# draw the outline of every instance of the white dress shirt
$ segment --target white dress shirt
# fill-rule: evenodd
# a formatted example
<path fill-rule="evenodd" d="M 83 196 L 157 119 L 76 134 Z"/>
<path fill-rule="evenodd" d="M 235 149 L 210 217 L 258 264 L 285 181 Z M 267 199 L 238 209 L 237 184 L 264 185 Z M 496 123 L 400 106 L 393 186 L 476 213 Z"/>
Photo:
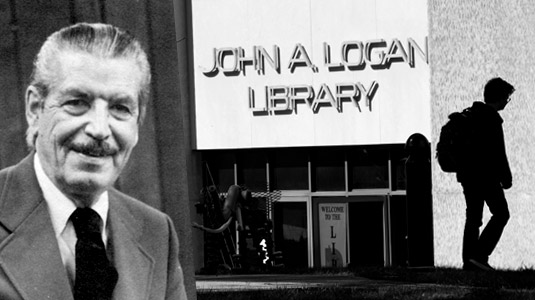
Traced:
<path fill-rule="evenodd" d="M 71 215 L 77 208 L 74 202 L 65 196 L 53 183 L 44 172 L 40 160 L 37 154 L 34 157 L 34 167 L 39 184 L 48 207 L 48 208 L 58 244 L 62 260 L 67 272 L 72 287 L 74 286 L 75 272 L 75 247 L 77 239 L 73 224 L 69 219 Z M 93 204 L 91 208 L 97 212 L 101 217 L 103 226 L 101 229 L 104 245 L 107 246 L 108 233 L 107 225 L 107 220 L 109 204 L 108 193 L 104 192 Z M 102 230 L 104 227 L 107 230 Z"/>

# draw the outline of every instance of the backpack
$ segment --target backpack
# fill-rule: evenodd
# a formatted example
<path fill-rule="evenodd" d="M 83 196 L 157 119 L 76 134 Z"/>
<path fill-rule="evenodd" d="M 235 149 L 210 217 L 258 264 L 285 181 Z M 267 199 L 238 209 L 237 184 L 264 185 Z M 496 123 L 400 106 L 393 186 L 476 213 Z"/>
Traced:
<path fill-rule="evenodd" d="M 458 172 L 462 166 L 466 164 L 469 154 L 472 149 L 472 144 L 474 136 L 474 128 L 471 108 L 467 108 L 460 112 L 455 112 L 449 115 L 449 119 L 446 124 L 442 127 L 436 149 L 436 157 L 441 168 L 445 172 Z"/>

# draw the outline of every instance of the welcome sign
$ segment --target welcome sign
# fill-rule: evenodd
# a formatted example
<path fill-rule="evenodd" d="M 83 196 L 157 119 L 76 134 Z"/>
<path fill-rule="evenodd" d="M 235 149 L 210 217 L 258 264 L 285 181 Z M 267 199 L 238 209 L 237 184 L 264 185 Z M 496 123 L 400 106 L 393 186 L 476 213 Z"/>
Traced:
<path fill-rule="evenodd" d="M 430 134 L 429 87 L 429 52 L 427 42 L 427 3 L 423 1 L 326 1 L 302 0 L 292 1 L 200 0 L 192 2 L 193 23 L 194 79 L 196 143 L 198 149 L 211 149 L 402 143 L 414 132 Z"/>
<path fill-rule="evenodd" d="M 347 210 L 348 206 L 347 203 L 320 203 L 318 206 L 318 213 L 320 245 L 320 259 L 322 267 L 346 267 L 348 262 L 347 235 Z"/>

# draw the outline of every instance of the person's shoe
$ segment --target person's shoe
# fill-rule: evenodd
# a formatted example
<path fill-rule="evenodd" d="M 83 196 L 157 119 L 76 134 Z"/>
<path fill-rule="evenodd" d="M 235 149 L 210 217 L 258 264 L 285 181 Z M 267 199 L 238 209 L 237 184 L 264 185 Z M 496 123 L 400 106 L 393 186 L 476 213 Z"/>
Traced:
<path fill-rule="evenodd" d="M 488 263 L 489 262 L 484 261 L 480 261 L 475 259 L 469 259 L 470 263 L 477 267 L 479 270 L 488 271 L 495 271 L 495 269 L 491 267 Z"/>

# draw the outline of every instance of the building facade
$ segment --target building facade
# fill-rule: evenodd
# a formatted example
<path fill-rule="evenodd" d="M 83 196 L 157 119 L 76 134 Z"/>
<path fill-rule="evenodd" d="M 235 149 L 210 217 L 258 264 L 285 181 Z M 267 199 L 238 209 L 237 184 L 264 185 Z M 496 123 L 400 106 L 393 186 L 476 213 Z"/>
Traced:
<path fill-rule="evenodd" d="M 222 193 L 231 185 L 246 186 L 260 202 L 261 209 L 273 223 L 273 251 L 282 253 L 280 261 L 271 263 L 295 267 L 340 267 L 366 265 L 408 265 L 407 236 L 407 201 L 405 166 L 408 156 L 405 146 L 407 139 L 416 132 L 431 139 L 431 128 L 428 29 L 428 7 L 426 1 L 291 1 L 268 1 L 251 4 L 247 1 L 193 1 L 191 7 L 192 65 L 191 70 L 193 90 L 195 151 L 201 153 L 203 166 L 209 174 L 202 183 L 206 186 L 214 186 Z M 432 244 L 432 217 L 426 225 L 431 234 L 428 238 Z M 238 243 L 239 235 L 228 244 Z M 213 239 L 214 235 L 206 234 L 204 239 Z M 210 264 L 223 261 L 204 261 Z"/>
<path fill-rule="evenodd" d="M 245 184 L 256 192 L 281 190 L 281 196 L 276 198 L 273 212 L 275 247 L 290 257 L 286 246 L 276 247 L 280 240 L 293 240 L 288 247 L 308 255 L 296 255 L 290 261 L 309 266 L 329 266 L 326 249 L 334 248 L 320 238 L 332 234 L 321 230 L 335 225 L 321 221 L 330 209 L 346 211 L 340 222 L 347 224 L 342 233 L 345 252 L 341 253 L 343 264 L 365 256 L 371 262 L 388 265 L 404 262 L 407 254 L 398 248 L 397 221 L 407 224 L 412 220 L 396 220 L 396 205 L 408 207 L 400 160 L 408 158 L 403 145 L 411 133 L 422 133 L 430 142 L 433 220 L 429 225 L 433 230 L 433 258 L 435 265 L 460 267 L 465 204 L 461 188 L 454 175 L 442 172 L 433 156 L 440 129 L 449 114 L 483 100 L 483 85 L 491 78 L 500 76 L 517 87 L 512 102 L 502 113 L 508 154 L 514 178 L 513 188 L 505 192 L 512 217 L 490 262 L 497 267 L 514 269 L 534 266 L 532 204 L 534 196 L 531 148 L 534 144 L 531 96 L 534 91 L 532 69 L 524 63 L 531 61 L 534 5 L 528 1 L 431 1 L 335 1 L 324 6 L 318 1 L 293 1 L 291 5 L 270 1 L 252 4 L 240 1 L 194 1 L 191 8 L 192 94 L 195 104 L 194 138 L 196 150 L 215 170 L 221 190 L 231 184 Z M 356 228 L 365 228 L 370 234 L 363 252 L 358 252 Z M 356 94 L 369 96 L 353 101 Z M 363 219 L 369 226 L 357 225 Z M 488 221 L 489 213 L 486 209 L 484 219 Z"/>

